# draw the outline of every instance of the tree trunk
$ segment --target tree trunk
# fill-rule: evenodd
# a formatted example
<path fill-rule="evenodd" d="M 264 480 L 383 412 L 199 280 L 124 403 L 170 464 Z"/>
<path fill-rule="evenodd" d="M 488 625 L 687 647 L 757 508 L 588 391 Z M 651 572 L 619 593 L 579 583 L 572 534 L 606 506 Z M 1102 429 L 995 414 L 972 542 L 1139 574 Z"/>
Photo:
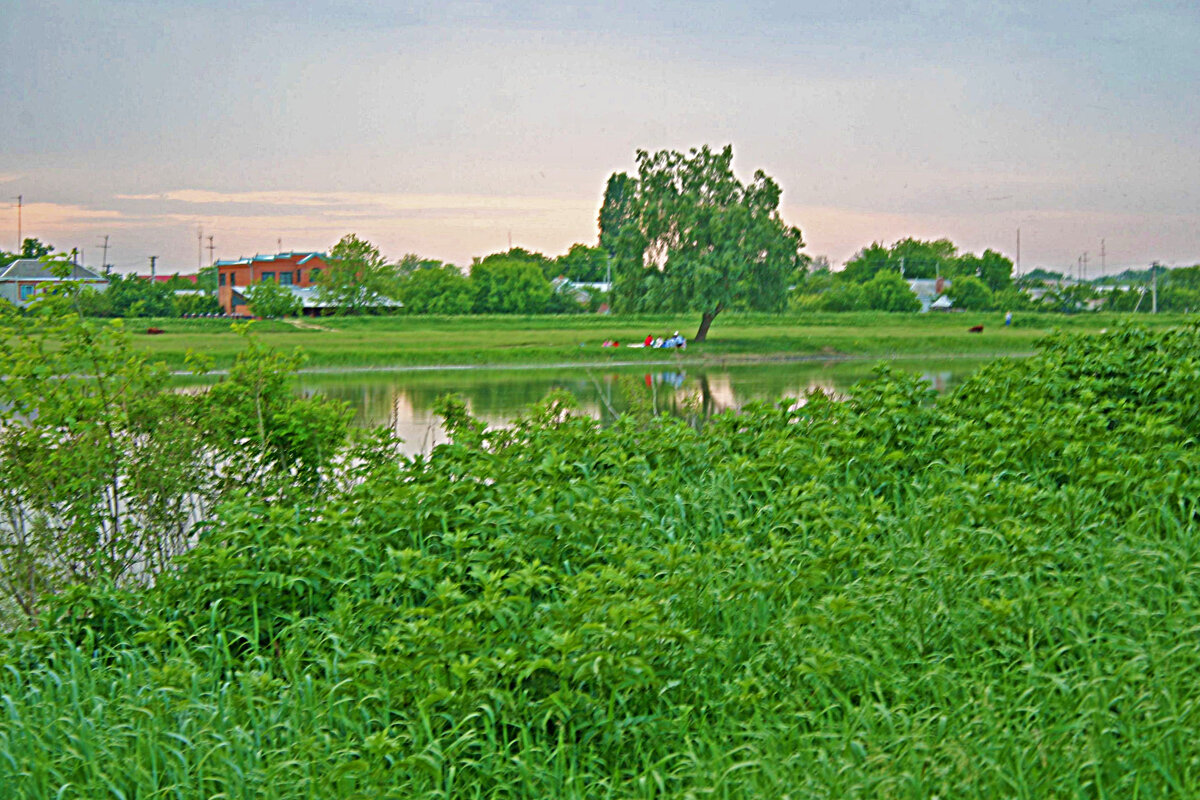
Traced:
<path fill-rule="evenodd" d="M 702 316 L 702 322 L 693 340 L 694 343 L 700 343 L 706 341 L 707 333 L 712 322 L 722 309 L 719 305 L 713 312 L 704 312 Z"/>

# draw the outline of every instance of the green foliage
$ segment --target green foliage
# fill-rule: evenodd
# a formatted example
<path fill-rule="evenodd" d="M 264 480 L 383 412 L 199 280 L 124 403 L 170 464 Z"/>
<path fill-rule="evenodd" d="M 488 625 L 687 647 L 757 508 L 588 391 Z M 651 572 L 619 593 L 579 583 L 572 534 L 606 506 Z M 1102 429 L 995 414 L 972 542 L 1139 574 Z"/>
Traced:
<path fill-rule="evenodd" d="M 1018 278 L 1019 282 L 1024 286 L 1040 286 L 1048 283 L 1062 281 L 1066 277 L 1063 273 L 1043 268 L 1036 268 Z"/>
<path fill-rule="evenodd" d="M 1038 309 L 1068 314 L 1072 314 L 1087 310 L 1089 301 L 1099 298 L 1098 292 L 1088 284 L 1072 284 L 1051 289 L 1044 294 L 1037 305 Z"/>
<path fill-rule="evenodd" d="M 928 241 L 907 238 L 898 241 L 889 248 L 879 243 L 874 243 L 860 251 L 846 263 L 842 274 L 846 279 L 859 283 L 866 283 L 882 271 L 901 273 L 907 278 L 934 278 L 939 274 L 944 276 L 952 273 L 958 256 L 956 246 L 947 239 Z"/>
<path fill-rule="evenodd" d="M 554 395 L 506 428 L 487 429 L 454 400 L 443 405 L 453 440 L 428 458 L 395 459 L 382 439 L 362 445 L 356 481 L 326 490 L 319 505 L 248 499 L 225 505 L 199 544 L 153 585 L 132 593 L 97 587 L 61 597 L 54 620 L 5 644 L 0 682 L 0 782 L 8 796 L 335 797 L 775 797 L 783 791 L 798 797 L 1187 797 L 1200 790 L 1190 757 L 1200 716 L 1200 618 L 1197 417 L 1199 331 L 1124 329 L 1098 337 L 1053 336 L 1034 359 L 995 362 L 940 401 L 919 378 L 883 371 L 838 403 L 816 392 L 804 403 L 756 404 L 697 429 L 677 420 L 631 416 L 603 429 Z"/>
<path fill-rule="evenodd" d="M 164 283 L 133 275 L 112 274 L 108 276 L 109 286 L 103 291 L 87 289 L 79 299 L 80 308 L 86 316 L 105 317 L 168 317 L 177 315 L 174 291 Z"/>
<path fill-rule="evenodd" d="M 476 313 L 509 313 L 526 314 L 543 312 L 552 294 L 551 285 L 538 265 L 534 260 L 518 257 L 513 259 L 498 253 L 474 264 L 471 271 L 470 280 L 474 295 L 472 310 Z"/>
<path fill-rule="evenodd" d="M 1011 260 L 997 252 L 987 248 L 978 261 L 972 274 L 978 276 L 987 286 L 990 291 L 995 292 L 1003 291 L 1013 284 L 1012 272 L 1013 264 Z M 964 271 L 961 266 L 957 273 L 961 275 Z"/>
<path fill-rule="evenodd" d="M 909 287 L 908 282 L 898 274 L 888 271 L 881 271 L 863 285 L 863 297 L 866 307 L 872 310 L 894 312 L 915 312 L 921 310 L 921 303 Z"/>
<path fill-rule="evenodd" d="M 55 252 L 53 246 L 48 243 L 44 243 L 36 238 L 25 238 L 22 243 L 20 258 L 40 258 L 51 255 Z"/>
<path fill-rule="evenodd" d="M 441 261 L 436 259 L 424 258 L 414 253 L 410 253 L 404 255 L 395 266 L 395 271 L 400 278 L 404 278 L 416 271 L 421 270 L 436 269 L 446 266 L 450 266 Z"/>
<path fill-rule="evenodd" d="M 247 288 L 243 293 L 248 301 L 251 312 L 256 315 L 266 318 L 276 318 L 296 316 L 302 312 L 302 302 L 292 291 L 272 280 L 263 280 Z"/>
<path fill-rule="evenodd" d="M 471 273 L 473 274 L 478 266 L 483 265 L 489 266 L 521 264 L 528 264 L 534 266 L 548 282 L 558 275 L 558 267 L 556 261 L 541 253 L 529 251 L 519 247 L 514 247 L 507 251 L 499 253 L 494 253 L 473 261 Z"/>
<path fill-rule="evenodd" d="M 781 310 L 786 302 L 787 288 L 806 262 L 800 253 L 803 243 L 799 229 L 785 225 L 779 215 L 780 187 L 760 169 L 749 184 L 743 184 L 732 172 L 732 146 L 715 153 L 706 146 L 683 154 L 675 151 L 637 152 L 638 177 L 631 182 L 614 175 L 608 185 L 615 198 L 610 205 L 608 194 L 601 215 L 601 245 L 608 248 L 604 237 L 619 226 L 613 265 L 613 301 L 617 311 L 700 311 L 703 317 L 694 341 L 703 342 L 712 321 L 725 309 Z"/>
<path fill-rule="evenodd" d="M 418 314 L 465 314 L 471 311 L 474 300 L 474 292 L 470 281 L 454 264 L 436 265 L 438 266 L 419 267 L 411 271 L 400 283 L 399 296 L 408 312 Z"/>
<path fill-rule="evenodd" d="M 174 300 L 174 306 L 176 314 L 180 315 L 213 314 L 222 312 L 215 292 L 208 294 L 195 294 L 175 295 Z"/>
<path fill-rule="evenodd" d="M 175 295 L 176 288 L 194 291 L 197 286 L 189 281 L 181 279 L 165 282 L 158 282 L 134 275 L 113 274 L 108 276 L 109 286 L 103 291 L 85 286 L 76 301 L 77 308 L 83 315 L 91 317 L 160 317 L 175 317 L 185 314 L 218 313 L 220 308 L 215 296 L 203 294 Z"/>
<path fill-rule="evenodd" d="M 598 217 L 599 245 L 613 261 L 630 258 L 629 245 L 636 242 L 637 217 L 634 204 L 637 186 L 637 182 L 626 173 L 612 173 L 607 182 L 601 209 Z"/>
<path fill-rule="evenodd" d="M 910 279 L 930 279 L 940 276 L 952 279 L 958 276 L 968 275 L 980 278 L 991 291 L 1002 291 L 1012 284 L 1012 261 L 995 251 L 987 248 L 980 257 L 969 253 L 959 254 L 955 245 L 948 239 L 929 241 L 906 238 L 896 242 L 889 248 L 877 242 L 861 250 L 846 264 L 842 274 L 846 279 L 864 284 L 880 272 L 893 271 Z"/>
<path fill-rule="evenodd" d="M 971 275 L 962 275 L 954 279 L 946 292 L 953 302 L 955 308 L 963 310 L 982 310 L 994 308 L 993 296 L 987 285 L 980 279 Z"/>
<path fill-rule="evenodd" d="M 327 265 L 316 278 L 317 294 L 322 301 L 331 305 L 337 314 L 353 314 L 379 310 L 398 295 L 398 275 L 396 269 L 386 261 L 376 246 L 349 233 L 331 248 Z"/>
<path fill-rule="evenodd" d="M 99 325 L 80 314 L 81 285 L 69 281 L 35 301 L 26 314 L 4 313 L 0 322 L 0 454 L 0 593 L 30 618 L 41 614 L 47 599 L 78 583 L 121 584 L 149 578 L 194 541 L 198 524 L 212 508 L 235 493 L 256 487 L 259 497 L 288 497 L 298 490 L 309 491 L 329 467 L 346 433 L 349 413 L 339 405 L 294 397 L 287 372 L 297 366 L 250 341 L 229 375 L 206 392 L 188 395 L 174 390 L 165 367 L 136 352 L 120 319 Z M 62 262 L 54 265 L 66 274 L 71 266 Z"/>
<path fill-rule="evenodd" d="M 866 293 L 862 285 L 840 280 L 835 282 L 819 296 L 818 308 L 821 310 L 839 312 L 868 310 L 870 306 Z"/>
<path fill-rule="evenodd" d="M 1113 289 L 1105 299 L 1104 309 L 1113 311 L 1150 313 L 1155 304 L 1152 300 L 1153 285 L 1152 272 L 1157 272 L 1157 309 L 1161 312 L 1192 312 L 1200 310 L 1200 265 L 1184 268 L 1166 269 L 1156 265 L 1149 270 L 1143 271 L 1135 277 L 1145 279 L 1146 283 L 1125 290 Z M 1133 272 L 1127 269 L 1126 274 Z"/>
<path fill-rule="evenodd" d="M 574 282 L 605 282 L 608 263 L 608 252 L 602 247 L 591 247 L 577 243 L 571 246 L 567 253 L 555 259 L 555 273 L 552 277 L 563 276 Z"/>

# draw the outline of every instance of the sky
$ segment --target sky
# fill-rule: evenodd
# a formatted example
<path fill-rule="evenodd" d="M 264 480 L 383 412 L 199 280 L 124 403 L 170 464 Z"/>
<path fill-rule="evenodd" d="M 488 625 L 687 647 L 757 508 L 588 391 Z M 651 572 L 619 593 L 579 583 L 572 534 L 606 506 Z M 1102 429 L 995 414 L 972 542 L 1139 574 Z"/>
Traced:
<path fill-rule="evenodd" d="M 1092 277 L 1104 269 L 1200 263 L 1200 4 L 1192 2 L 855 2 L 758 0 L 582 3 L 336 0 L 0 0 L 0 250 L 16 246 L 18 194 L 24 231 L 99 266 L 106 234 L 109 261 L 120 271 L 148 270 L 148 256 L 159 255 L 159 271 L 188 273 L 215 258 L 294 250 L 324 250 L 351 231 L 375 243 L 390 259 L 411 253 L 461 264 L 512 245 L 557 255 L 576 242 L 595 244 L 604 185 L 612 172 L 635 170 L 635 151 L 733 145 L 735 171 L 746 181 L 760 168 L 780 183 L 783 219 L 803 230 L 807 253 L 840 264 L 872 241 L 949 237 L 964 251 L 998 250 L 1016 260 L 1019 228 L 1021 272 L 1037 267 L 1074 271 L 1086 251 Z"/>

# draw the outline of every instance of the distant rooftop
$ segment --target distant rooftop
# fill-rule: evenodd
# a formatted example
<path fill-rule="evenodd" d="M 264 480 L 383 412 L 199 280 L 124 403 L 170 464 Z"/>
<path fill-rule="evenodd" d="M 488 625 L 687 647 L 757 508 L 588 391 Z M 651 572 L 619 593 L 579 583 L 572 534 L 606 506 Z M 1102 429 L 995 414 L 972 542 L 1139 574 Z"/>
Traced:
<path fill-rule="evenodd" d="M 292 251 L 274 254 L 257 254 L 253 256 L 227 260 L 218 260 L 214 262 L 214 266 L 240 266 L 255 263 L 270 263 L 280 261 L 289 261 L 299 258 L 298 264 L 303 264 L 315 257 L 323 259 L 328 259 L 327 253 L 315 251 Z"/>
<path fill-rule="evenodd" d="M 17 259 L 5 267 L 0 267 L 0 280 L 12 280 L 19 279 L 52 281 L 63 280 L 108 281 L 104 277 L 80 265 L 72 265 L 72 273 L 62 280 L 50 272 L 46 263 L 38 259 Z"/>

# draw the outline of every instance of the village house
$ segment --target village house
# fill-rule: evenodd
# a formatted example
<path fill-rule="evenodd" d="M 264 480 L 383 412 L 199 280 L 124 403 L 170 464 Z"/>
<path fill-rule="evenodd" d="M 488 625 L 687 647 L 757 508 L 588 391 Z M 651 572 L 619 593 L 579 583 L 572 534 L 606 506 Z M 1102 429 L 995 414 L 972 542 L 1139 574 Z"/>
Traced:
<path fill-rule="evenodd" d="M 921 312 L 925 313 L 931 310 L 948 310 L 952 304 L 948 297 L 945 297 L 944 293 L 951 283 L 942 276 L 935 279 L 906 279 L 910 289 L 916 296 L 921 304 Z"/>
<path fill-rule="evenodd" d="M 91 288 L 100 291 L 107 290 L 109 283 L 104 277 L 82 266 L 72 265 L 72 273 L 64 278 L 60 278 L 49 272 L 48 265 L 37 259 L 30 258 L 16 260 L 4 267 L 0 267 L 0 298 L 20 307 L 28 305 L 40 291 L 66 281 L 81 281 Z"/>
<path fill-rule="evenodd" d="M 311 289 L 317 276 L 326 266 L 327 254 L 318 252 L 289 252 L 270 255 L 262 255 L 234 260 L 219 260 L 215 262 L 218 272 L 218 301 L 226 314 L 250 314 L 249 306 L 244 294 L 246 289 L 263 281 L 272 281 L 291 288 L 301 299 L 307 313 L 316 308 L 315 294 Z"/>

